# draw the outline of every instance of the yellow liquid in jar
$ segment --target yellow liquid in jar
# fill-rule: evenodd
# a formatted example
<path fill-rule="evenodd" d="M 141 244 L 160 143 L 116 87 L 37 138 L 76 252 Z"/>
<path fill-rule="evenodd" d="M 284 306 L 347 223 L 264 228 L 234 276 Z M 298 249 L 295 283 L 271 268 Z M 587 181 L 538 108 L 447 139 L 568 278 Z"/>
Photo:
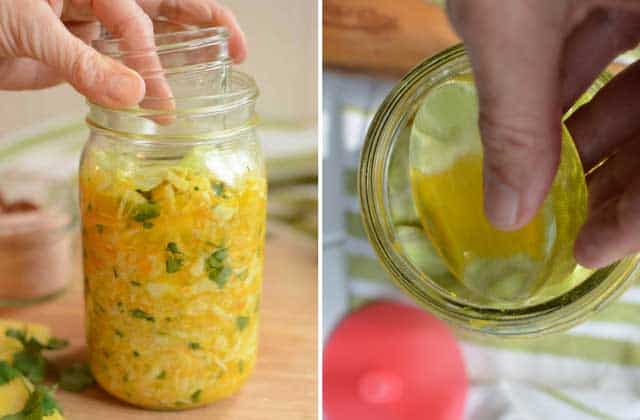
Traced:
<path fill-rule="evenodd" d="M 232 184 L 223 182 L 208 172 L 178 165 L 157 171 L 150 177 L 141 176 L 145 171 L 128 172 L 124 167 L 108 167 L 109 158 L 89 149 L 80 173 L 81 208 L 82 212 L 88 354 L 91 369 L 98 383 L 111 394 L 136 405 L 156 409 L 179 409 L 202 405 L 231 395 L 242 385 L 253 369 L 257 348 L 258 312 L 261 289 L 265 226 L 266 182 L 263 176 L 246 174 Z M 139 190 L 145 179 L 154 181 Z"/>
<path fill-rule="evenodd" d="M 563 127 L 561 163 L 549 195 L 541 209 L 527 225 L 516 231 L 500 231 L 491 225 L 483 212 L 482 151 L 477 123 L 477 105 L 473 103 L 457 115 L 452 112 L 461 101 L 469 100 L 469 92 L 475 93 L 468 85 L 452 93 L 446 92 L 446 100 L 436 97 L 438 109 L 423 108 L 419 123 L 414 122 L 411 140 L 411 179 L 414 204 L 424 231 L 456 279 L 473 292 L 499 307 L 516 307 L 535 301 L 536 296 L 547 286 L 557 288 L 558 284 L 568 280 L 577 265 L 573 257 L 573 242 L 586 216 L 586 183 L 579 156 L 567 130 Z M 468 78 L 453 83 L 471 83 Z M 429 124 L 441 124 L 432 129 Z M 428 94 L 425 103 L 430 99 Z"/>

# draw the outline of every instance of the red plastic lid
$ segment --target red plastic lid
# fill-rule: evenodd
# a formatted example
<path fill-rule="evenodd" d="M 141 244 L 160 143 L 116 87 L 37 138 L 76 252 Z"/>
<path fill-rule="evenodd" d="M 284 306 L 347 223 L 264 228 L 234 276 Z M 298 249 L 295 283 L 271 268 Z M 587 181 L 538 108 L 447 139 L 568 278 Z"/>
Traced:
<path fill-rule="evenodd" d="M 369 304 L 349 315 L 339 324 L 325 347 L 323 365 L 323 392 L 325 419 L 333 420 L 462 420 L 467 390 L 467 380 L 463 361 L 457 342 L 446 324 L 424 311 L 404 304 L 388 301 L 381 301 Z"/>

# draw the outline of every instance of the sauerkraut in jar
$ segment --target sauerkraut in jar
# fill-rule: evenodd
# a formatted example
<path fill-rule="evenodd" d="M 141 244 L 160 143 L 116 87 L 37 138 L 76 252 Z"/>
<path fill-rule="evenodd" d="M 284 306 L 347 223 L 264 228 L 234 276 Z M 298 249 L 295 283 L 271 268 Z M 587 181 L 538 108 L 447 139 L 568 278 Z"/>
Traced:
<path fill-rule="evenodd" d="M 232 395 L 252 372 L 256 359 L 266 215 L 266 181 L 260 147 L 255 134 L 254 104 L 258 92 L 252 78 L 230 69 L 226 48 L 226 31 L 218 28 L 156 35 L 157 52 L 166 77 L 156 83 L 169 83 L 173 99 L 146 97 L 140 109 L 112 111 L 92 104 L 87 120 L 92 134 L 85 148 L 80 169 L 80 182 L 88 348 L 90 366 L 99 384 L 112 395 L 136 405 L 157 409 L 178 409 L 202 405 Z M 129 52 L 121 50 L 118 40 L 105 39 L 96 44 L 100 50 L 126 62 Z M 157 72 L 136 69 L 144 76 L 157 77 Z"/>

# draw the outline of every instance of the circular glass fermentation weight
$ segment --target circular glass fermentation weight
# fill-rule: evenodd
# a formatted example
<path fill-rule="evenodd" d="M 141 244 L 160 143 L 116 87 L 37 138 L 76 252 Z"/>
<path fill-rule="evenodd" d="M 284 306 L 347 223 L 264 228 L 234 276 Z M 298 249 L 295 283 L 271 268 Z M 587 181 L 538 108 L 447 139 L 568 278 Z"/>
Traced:
<path fill-rule="evenodd" d="M 472 303 L 501 308 L 517 307 L 541 302 L 549 298 L 548 291 L 568 291 L 574 283 L 573 275 L 582 276 L 584 271 L 577 268 L 573 253 L 573 244 L 586 215 L 587 199 L 586 181 L 578 153 L 566 128 L 562 126 L 562 150 L 559 168 L 549 194 L 539 211 L 527 225 L 515 231 L 502 231 L 493 227 L 486 217 L 483 208 L 482 162 L 483 154 L 478 123 L 478 107 L 477 94 L 473 79 L 469 74 L 462 74 L 435 86 L 425 94 L 414 117 L 407 125 L 409 136 L 409 173 L 412 199 L 419 222 L 411 232 L 406 226 L 398 226 L 399 236 L 403 245 L 418 266 L 431 276 L 440 277 L 447 273 L 446 282 L 455 282 L 459 295 Z M 405 244 L 403 240 L 405 235 L 409 238 Z"/>

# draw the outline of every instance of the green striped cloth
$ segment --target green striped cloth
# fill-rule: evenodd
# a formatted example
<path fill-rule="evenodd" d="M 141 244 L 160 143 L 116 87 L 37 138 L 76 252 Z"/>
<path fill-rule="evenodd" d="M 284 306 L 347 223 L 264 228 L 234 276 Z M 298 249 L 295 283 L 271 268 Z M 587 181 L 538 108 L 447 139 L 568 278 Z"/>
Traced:
<path fill-rule="evenodd" d="M 621 299 L 588 321 L 566 332 L 541 338 L 518 341 L 480 340 L 460 337 L 470 380 L 472 384 L 467 410 L 467 417 L 474 420 L 515 419 L 591 419 L 595 418 L 640 419 L 640 283 L 623 295 Z M 343 186 L 344 252 L 348 297 L 352 308 L 372 299 L 389 298 L 410 302 L 408 298 L 392 284 L 367 241 L 360 218 L 360 208 L 356 190 L 356 180 L 360 149 L 369 123 L 379 104 L 393 84 L 392 82 L 339 74 L 330 74 L 324 77 L 325 90 L 335 96 L 329 101 L 325 100 L 325 119 L 334 122 L 327 136 L 332 143 L 340 144 Z"/>

